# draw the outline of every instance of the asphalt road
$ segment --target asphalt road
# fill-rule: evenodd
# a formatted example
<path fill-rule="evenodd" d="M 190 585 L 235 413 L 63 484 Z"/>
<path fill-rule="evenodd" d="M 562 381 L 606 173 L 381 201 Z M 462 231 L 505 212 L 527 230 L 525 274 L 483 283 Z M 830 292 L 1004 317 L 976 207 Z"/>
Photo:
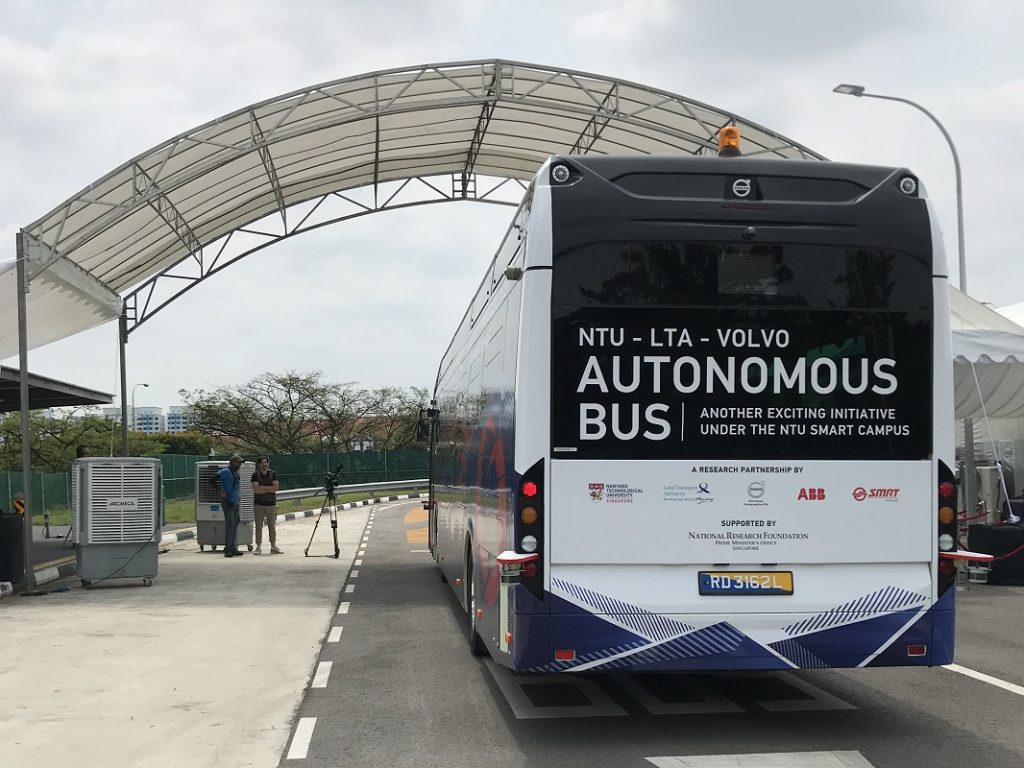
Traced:
<path fill-rule="evenodd" d="M 426 552 L 425 523 L 419 501 L 379 511 L 371 520 L 362 554 L 357 555 L 310 685 L 298 711 L 280 766 L 399 766 L 548 767 L 643 766 L 724 768 L 728 766 L 845 766 L 849 768 L 935 768 L 939 766 L 1024 767 L 1024 689 L 1007 690 L 948 669 L 901 669 L 706 675 L 513 676 L 491 663 L 471 656 L 463 635 L 463 613 Z M 1024 589 L 975 585 L 959 595 L 957 664 L 1024 687 Z M 771 755 L 742 762 L 736 755 Z"/>

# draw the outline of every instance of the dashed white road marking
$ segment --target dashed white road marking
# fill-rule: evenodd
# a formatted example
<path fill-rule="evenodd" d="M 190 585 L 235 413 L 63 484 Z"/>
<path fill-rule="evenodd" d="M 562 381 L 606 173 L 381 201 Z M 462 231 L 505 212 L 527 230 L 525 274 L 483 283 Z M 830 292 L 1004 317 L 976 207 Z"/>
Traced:
<path fill-rule="evenodd" d="M 326 688 L 330 674 L 332 668 L 333 662 L 328 661 L 319 663 L 311 685 L 312 688 Z"/>
<path fill-rule="evenodd" d="M 338 609 L 338 615 L 348 614 L 351 602 L 341 602 Z"/>
<path fill-rule="evenodd" d="M 299 719 L 286 759 L 290 760 L 295 759 L 303 759 L 307 757 L 308 750 L 317 719 L 314 717 L 305 717 Z"/>
<path fill-rule="evenodd" d="M 362 566 L 363 561 L 361 559 L 357 559 L 356 561 L 355 559 L 354 566 L 358 567 L 361 566 Z"/>
<path fill-rule="evenodd" d="M 335 643 L 339 642 L 343 631 L 343 626 L 333 626 L 330 631 L 327 641 L 329 643 Z"/>
<path fill-rule="evenodd" d="M 428 549 L 413 549 L 415 550 L 410 550 L 411 553 L 428 553 L 431 551 Z"/>
<path fill-rule="evenodd" d="M 345 593 L 350 594 L 354 592 L 355 586 L 355 585 L 350 584 L 345 586 Z"/>
<path fill-rule="evenodd" d="M 362 549 L 357 552 L 358 556 L 364 556 L 366 551 L 365 549 Z"/>
<path fill-rule="evenodd" d="M 944 668 L 1003 689 L 1018 695 L 1024 695 L 1024 686 L 1017 685 L 983 673 L 955 664 L 947 664 Z"/>
<path fill-rule="evenodd" d="M 349 578 L 358 578 L 359 574 L 359 570 L 355 569 L 354 569 L 349 573 Z"/>
<path fill-rule="evenodd" d="M 858 751 L 832 751 L 822 752 L 773 753 L 661 757 L 649 757 L 645 759 L 659 768 L 873 768 L 872 764 Z"/>

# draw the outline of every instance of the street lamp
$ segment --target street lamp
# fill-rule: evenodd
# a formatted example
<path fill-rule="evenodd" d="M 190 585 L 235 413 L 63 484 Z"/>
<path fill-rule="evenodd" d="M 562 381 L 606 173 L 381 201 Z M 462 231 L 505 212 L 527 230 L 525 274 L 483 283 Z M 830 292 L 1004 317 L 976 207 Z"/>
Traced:
<path fill-rule="evenodd" d="M 864 86 L 843 83 L 837 86 L 832 90 L 836 93 L 858 97 L 865 97 L 900 102 L 910 105 L 928 116 L 942 133 L 948 144 L 952 153 L 955 168 L 959 269 L 959 288 L 961 292 L 967 294 L 962 194 L 962 186 L 961 169 L 958 154 L 954 144 L 948 132 L 938 119 L 929 111 L 922 106 L 906 98 L 884 95 L 866 92 Z"/>
<path fill-rule="evenodd" d="M 135 391 L 140 386 L 148 388 L 149 387 L 149 383 L 137 383 L 132 387 L 131 404 L 131 418 L 130 427 L 133 431 L 137 429 L 135 421 Z"/>
<path fill-rule="evenodd" d="M 948 143 L 953 157 L 956 180 L 956 195 L 959 267 L 959 287 L 961 292 L 967 295 L 962 195 L 962 184 L 960 162 L 955 146 L 949 134 L 939 120 L 929 111 L 920 105 L 908 99 L 866 92 L 864 86 L 848 84 L 839 84 L 832 90 L 839 94 L 901 102 L 913 107 L 927 115 L 940 130 Z M 964 490 L 964 498 L 967 502 L 966 506 L 969 511 L 974 507 L 973 500 L 977 498 L 975 475 L 975 465 L 973 419 L 965 418 L 963 424 L 964 446 L 964 470 L 961 476 Z"/>

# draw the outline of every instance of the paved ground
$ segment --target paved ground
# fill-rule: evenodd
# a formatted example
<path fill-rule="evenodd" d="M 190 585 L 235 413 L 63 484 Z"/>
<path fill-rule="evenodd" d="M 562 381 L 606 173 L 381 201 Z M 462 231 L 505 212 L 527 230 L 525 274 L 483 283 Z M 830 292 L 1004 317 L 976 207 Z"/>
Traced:
<path fill-rule="evenodd" d="M 0 768 L 130 768 L 280 766 L 287 768 L 491 766 L 498 768 L 751 767 L 932 768 L 949 765 L 1019 768 L 1024 765 L 1024 666 L 1024 588 L 976 587 L 959 595 L 957 662 L 1009 683 L 1003 687 L 947 669 L 858 670 L 716 675 L 514 676 L 469 654 L 463 635 L 464 616 L 426 552 L 424 518 L 419 501 L 404 501 L 339 512 L 341 558 L 303 557 L 315 518 L 280 524 L 282 555 L 225 559 L 220 553 L 200 553 L 194 539 L 170 545 L 152 589 L 126 579 L 85 591 L 74 581 L 70 592 L 0 599 Z M 330 527 L 321 523 L 310 554 L 332 554 Z"/>
<path fill-rule="evenodd" d="M 151 588 L 142 587 L 140 579 L 118 579 L 88 590 L 71 581 L 72 590 L 39 597 L 13 597 L 0 600 L 0 766 L 15 768 L 103 766 L 218 766 L 275 766 L 289 737 L 292 719 L 335 609 L 360 536 L 372 506 L 339 512 L 340 558 L 303 556 L 316 520 L 312 517 L 279 524 L 279 544 L 286 554 L 224 558 L 221 553 L 201 552 L 193 539 L 171 544 L 159 560 L 159 573 Z M 331 531 L 325 517 L 311 545 L 310 555 L 333 554 Z"/>

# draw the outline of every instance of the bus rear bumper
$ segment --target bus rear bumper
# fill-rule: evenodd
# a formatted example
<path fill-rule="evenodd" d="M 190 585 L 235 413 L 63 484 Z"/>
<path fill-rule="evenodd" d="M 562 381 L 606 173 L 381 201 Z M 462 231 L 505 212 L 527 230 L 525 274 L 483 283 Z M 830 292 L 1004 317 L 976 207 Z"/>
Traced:
<path fill-rule="evenodd" d="M 516 648 L 514 668 L 527 672 L 583 671 L 680 672 L 792 669 L 850 668 L 865 666 L 937 666 L 952 661 L 955 621 L 953 589 L 930 607 L 887 612 L 866 617 L 861 613 L 834 613 L 823 620 L 820 614 L 755 614 L 718 620 L 702 615 L 608 614 L 588 613 L 550 594 L 552 614 L 520 616 L 522 640 L 529 638 L 529 648 Z"/>

